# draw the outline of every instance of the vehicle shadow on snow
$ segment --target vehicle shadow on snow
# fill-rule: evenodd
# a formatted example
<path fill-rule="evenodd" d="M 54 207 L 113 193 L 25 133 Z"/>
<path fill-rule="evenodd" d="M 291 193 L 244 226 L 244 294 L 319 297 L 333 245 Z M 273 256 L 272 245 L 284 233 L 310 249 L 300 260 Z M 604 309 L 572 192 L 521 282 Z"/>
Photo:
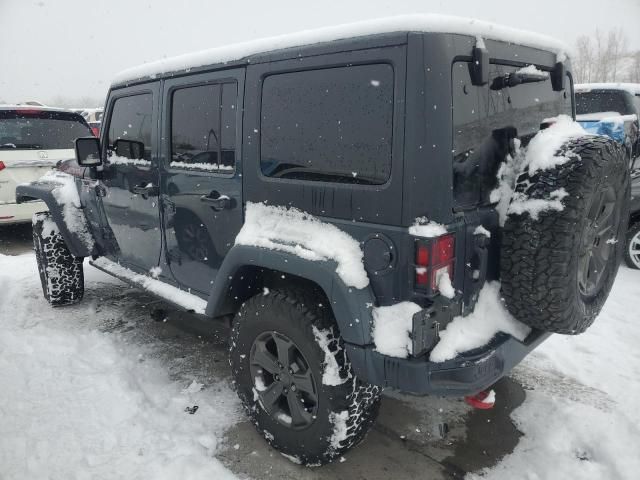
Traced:
<path fill-rule="evenodd" d="M 465 473 L 492 466 L 515 448 L 521 435 L 510 419 L 510 413 L 524 401 L 525 393 L 521 385 L 511 378 L 505 378 L 494 386 L 497 398 L 496 406 L 491 411 L 473 410 L 459 398 L 416 397 L 386 391 L 377 423 L 363 443 L 348 453 L 343 460 L 321 468 L 306 468 L 293 464 L 269 446 L 248 421 L 238 423 L 228 431 L 217 457 L 236 474 L 257 478 L 313 479 L 330 477 L 339 479 L 364 478 L 373 480 L 387 478 L 462 478 Z M 177 310 L 143 291 L 120 284 L 88 282 L 84 304 L 88 303 L 100 320 L 97 327 L 102 331 L 120 334 L 141 347 L 150 346 L 153 355 L 166 366 L 172 379 L 187 382 L 193 379 L 205 384 L 205 390 L 221 382 L 230 382 L 230 371 L 227 359 L 227 327 L 217 322 L 207 322 Z"/>

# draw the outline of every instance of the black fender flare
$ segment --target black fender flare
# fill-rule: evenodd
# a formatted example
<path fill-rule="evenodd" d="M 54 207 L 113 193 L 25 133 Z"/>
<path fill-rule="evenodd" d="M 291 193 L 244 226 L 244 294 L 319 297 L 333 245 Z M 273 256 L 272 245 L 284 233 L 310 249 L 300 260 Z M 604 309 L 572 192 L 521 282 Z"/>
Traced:
<path fill-rule="evenodd" d="M 42 200 L 47 206 L 52 218 L 55 222 L 71 254 L 77 257 L 86 257 L 91 256 L 94 252 L 95 246 L 88 246 L 78 234 L 69 228 L 63 214 L 63 206 L 59 204 L 53 194 L 53 190 L 60 185 L 54 182 L 39 181 L 21 185 L 16 187 L 16 203 L 22 203 L 35 200 Z"/>
<path fill-rule="evenodd" d="M 240 269 L 247 266 L 274 270 L 304 278 L 318 285 L 325 293 L 330 303 L 342 337 L 345 342 L 358 345 L 366 345 L 372 343 L 372 309 L 375 304 L 375 298 L 370 285 L 361 289 L 346 285 L 336 272 L 336 263 L 332 261 L 311 261 L 287 252 L 245 245 L 235 245 L 228 252 L 216 276 L 209 298 L 205 313 L 208 317 L 214 317 L 222 310 L 234 275 Z"/>

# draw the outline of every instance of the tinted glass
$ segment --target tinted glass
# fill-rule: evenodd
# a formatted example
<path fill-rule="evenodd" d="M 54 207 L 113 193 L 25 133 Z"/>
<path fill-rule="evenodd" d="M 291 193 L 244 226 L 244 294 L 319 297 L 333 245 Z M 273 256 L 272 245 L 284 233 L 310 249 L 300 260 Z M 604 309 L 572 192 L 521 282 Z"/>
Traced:
<path fill-rule="evenodd" d="M 92 136 L 89 127 L 80 115 L 63 112 L 47 112 L 34 110 L 30 112 L 8 111 L 0 111 L 0 149 L 73 149 L 76 138 Z"/>
<path fill-rule="evenodd" d="M 576 100 L 576 110 L 577 114 L 584 114 L 604 112 L 616 112 L 625 115 L 633 113 L 626 101 L 626 96 L 625 92 L 619 91 L 592 91 L 590 92 L 579 92 L 575 94 Z"/>
<path fill-rule="evenodd" d="M 237 85 L 234 83 L 205 85 L 175 90 L 172 97 L 171 136 L 172 147 L 171 166 L 175 168 L 194 168 L 230 171 L 234 169 L 236 141 L 235 137 Z"/>
<path fill-rule="evenodd" d="M 391 173 L 393 94 L 393 68 L 386 63 L 279 74 L 267 77 L 263 83 L 261 118 L 261 167 L 263 174 L 273 177 L 317 181 L 375 184 L 385 184 Z"/>
<path fill-rule="evenodd" d="M 484 86 L 472 86 L 467 62 L 456 62 L 453 67 L 452 77 L 453 85 L 453 142 L 454 200 L 457 207 L 471 206 L 489 203 L 489 194 L 497 185 L 496 176 L 500 165 L 513 147 L 513 139 L 517 137 L 526 145 L 531 137 L 537 133 L 543 120 L 561 114 L 572 115 L 571 98 L 568 90 L 561 92 L 553 91 L 550 79 L 534 83 L 527 83 L 494 91 L 489 88 L 494 78 L 514 72 L 519 68 L 492 64 L 488 84 Z"/>
<path fill-rule="evenodd" d="M 114 151 L 114 145 L 117 140 L 129 140 L 142 143 L 144 153 L 143 158 L 149 162 L 151 158 L 152 105 L 152 96 L 150 93 L 142 94 L 118 98 L 115 102 L 110 120 L 108 136 L 108 142 L 110 151 Z M 139 148 L 123 148 L 118 150 L 118 155 L 130 158 L 134 158 L 129 154 L 121 152 L 134 151 L 138 152 Z"/>

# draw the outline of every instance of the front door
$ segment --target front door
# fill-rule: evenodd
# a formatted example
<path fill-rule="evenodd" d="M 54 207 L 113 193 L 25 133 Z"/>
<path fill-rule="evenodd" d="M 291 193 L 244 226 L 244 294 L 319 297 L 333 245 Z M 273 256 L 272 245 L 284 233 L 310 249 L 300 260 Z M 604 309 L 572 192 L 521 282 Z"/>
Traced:
<path fill-rule="evenodd" d="M 241 116 L 244 69 L 210 73 L 165 81 L 163 97 L 163 126 L 161 186 L 166 243 L 165 262 L 179 286 L 208 295 L 216 273 L 225 255 L 233 245 L 235 237 L 242 225 L 242 187 L 240 161 Z"/>
<path fill-rule="evenodd" d="M 107 224 L 103 230 L 105 234 L 112 237 L 108 243 L 112 243 L 115 258 L 118 262 L 146 271 L 158 264 L 161 251 L 160 211 L 158 199 L 158 179 L 157 138 L 159 87 L 158 82 L 122 90 L 111 95 L 108 106 L 106 130 L 103 135 L 104 161 L 101 195 Z"/>

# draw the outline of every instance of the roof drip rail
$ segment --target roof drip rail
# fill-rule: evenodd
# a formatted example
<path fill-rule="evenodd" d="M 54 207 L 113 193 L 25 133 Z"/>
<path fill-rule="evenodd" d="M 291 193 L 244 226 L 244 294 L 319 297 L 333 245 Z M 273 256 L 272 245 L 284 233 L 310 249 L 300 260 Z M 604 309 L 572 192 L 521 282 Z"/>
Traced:
<path fill-rule="evenodd" d="M 550 75 L 553 91 L 561 91 L 565 90 L 566 86 L 566 70 L 565 66 L 563 62 L 559 61 L 554 66 L 550 73 Z"/>
<path fill-rule="evenodd" d="M 489 53 L 482 38 L 479 35 L 476 39 L 476 44 L 473 48 L 472 53 L 472 62 L 470 66 L 470 73 L 472 85 L 477 86 L 482 86 L 487 84 L 489 79 Z"/>

